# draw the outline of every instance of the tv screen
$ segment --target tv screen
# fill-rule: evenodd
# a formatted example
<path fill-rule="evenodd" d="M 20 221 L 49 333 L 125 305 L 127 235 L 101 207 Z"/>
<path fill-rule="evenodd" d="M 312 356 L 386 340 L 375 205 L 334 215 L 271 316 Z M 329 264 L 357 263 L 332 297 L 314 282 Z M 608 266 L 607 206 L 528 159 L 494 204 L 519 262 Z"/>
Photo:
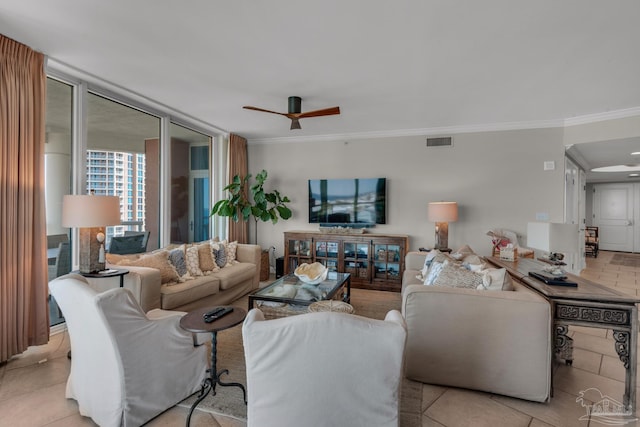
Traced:
<path fill-rule="evenodd" d="M 367 178 L 365 179 L 325 179 L 309 180 L 309 222 L 324 225 L 354 225 L 367 226 L 386 223 L 386 178 Z"/>

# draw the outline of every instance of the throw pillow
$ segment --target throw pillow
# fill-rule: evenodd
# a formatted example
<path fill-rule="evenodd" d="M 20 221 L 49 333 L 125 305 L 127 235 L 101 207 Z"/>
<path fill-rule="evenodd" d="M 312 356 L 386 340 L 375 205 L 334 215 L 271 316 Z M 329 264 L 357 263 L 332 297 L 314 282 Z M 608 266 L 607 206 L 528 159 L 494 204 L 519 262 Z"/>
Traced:
<path fill-rule="evenodd" d="M 457 287 L 462 288 L 477 289 L 477 287 L 483 283 L 483 275 L 476 273 L 470 271 L 458 264 L 447 261 L 443 263 L 442 271 L 438 275 L 433 284 L 435 286 Z"/>
<path fill-rule="evenodd" d="M 180 277 L 187 276 L 188 272 L 185 259 L 185 248 L 183 244 L 177 248 L 173 249 L 169 252 L 169 260 L 175 268 L 177 272 Z"/>
<path fill-rule="evenodd" d="M 165 250 L 163 251 L 159 251 L 155 253 L 141 256 L 139 259 L 131 261 L 128 265 L 155 268 L 159 270 L 161 274 L 161 280 L 162 284 L 175 283 L 179 282 L 179 276 L 174 266 L 169 261 L 169 252 Z"/>
<path fill-rule="evenodd" d="M 227 263 L 230 264 L 237 264 L 240 263 L 236 260 L 237 256 L 237 249 L 238 243 L 236 240 L 225 245 L 225 250 L 227 257 Z"/>
<path fill-rule="evenodd" d="M 107 263 L 115 265 L 128 265 L 131 261 L 136 260 L 140 258 L 141 254 L 133 254 L 125 255 L 106 253 L 106 259 Z"/>
<path fill-rule="evenodd" d="M 217 244 L 221 247 L 224 247 L 224 252 L 226 256 L 226 265 L 230 265 L 239 263 L 235 260 L 236 256 L 237 246 L 237 241 L 231 242 L 226 241 L 228 240 L 223 240 Z"/>
<path fill-rule="evenodd" d="M 221 268 L 223 268 L 227 263 L 227 258 L 224 245 L 220 243 L 212 243 L 211 248 L 215 258 L 216 265 Z"/>
<path fill-rule="evenodd" d="M 435 281 L 440 273 L 443 267 L 444 262 L 439 262 L 433 261 L 430 266 L 428 270 L 427 275 L 424 280 L 424 285 L 429 286 L 433 285 Z"/>
<path fill-rule="evenodd" d="M 478 272 L 486 268 L 485 264 L 479 256 L 475 254 L 467 255 L 462 259 L 463 266 L 469 270 L 474 272 Z"/>
<path fill-rule="evenodd" d="M 212 252 L 210 240 L 197 245 L 199 257 L 199 263 L 200 269 L 204 272 L 210 272 L 218 269 L 217 265 L 216 265 L 214 256 Z"/>
<path fill-rule="evenodd" d="M 186 250 L 185 257 L 185 261 L 187 269 L 190 275 L 195 276 L 202 276 L 203 272 L 200 267 L 199 262 L 199 250 L 197 246 L 189 246 Z"/>
<path fill-rule="evenodd" d="M 511 278 L 506 269 L 502 268 L 501 269 L 489 268 L 481 272 L 482 276 L 482 283 L 476 289 L 488 290 L 509 291 L 513 291 L 514 287 Z"/>
<path fill-rule="evenodd" d="M 452 258 L 456 259 L 457 260 L 461 260 L 470 255 L 472 255 L 476 253 L 471 249 L 469 245 L 465 245 L 460 248 L 451 254 Z"/>
<path fill-rule="evenodd" d="M 429 268 L 431 265 L 434 259 L 439 251 L 434 249 L 435 250 L 432 250 L 426 255 L 424 263 L 421 271 L 421 275 L 420 279 L 423 280 L 426 278 Z"/>

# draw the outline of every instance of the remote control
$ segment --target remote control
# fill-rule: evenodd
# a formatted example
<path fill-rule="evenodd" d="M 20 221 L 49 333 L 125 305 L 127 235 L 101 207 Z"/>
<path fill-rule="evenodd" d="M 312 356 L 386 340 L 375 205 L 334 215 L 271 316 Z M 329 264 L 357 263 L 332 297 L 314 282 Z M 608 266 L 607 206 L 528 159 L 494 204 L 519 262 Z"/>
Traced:
<path fill-rule="evenodd" d="M 214 314 L 210 316 L 206 316 L 205 315 L 204 320 L 206 323 L 210 323 L 221 318 L 222 317 L 232 312 L 234 308 L 230 307 L 226 307 L 228 308 L 223 308 L 221 312 Z"/>
<path fill-rule="evenodd" d="M 207 312 L 203 315 L 204 318 L 216 315 L 224 311 L 224 307 L 218 307 L 216 308 L 211 310 Z"/>

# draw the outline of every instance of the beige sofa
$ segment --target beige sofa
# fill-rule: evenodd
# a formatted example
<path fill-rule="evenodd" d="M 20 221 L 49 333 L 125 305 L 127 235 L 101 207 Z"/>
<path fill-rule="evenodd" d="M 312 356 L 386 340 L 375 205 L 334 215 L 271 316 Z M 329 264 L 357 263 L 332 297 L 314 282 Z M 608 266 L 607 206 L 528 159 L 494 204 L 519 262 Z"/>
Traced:
<path fill-rule="evenodd" d="M 107 265 L 112 268 L 126 268 L 131 272 L 124 276 L 124 287 L 131 290 L 145 312 L 155 308 L 168 310 L 189 311 L 199 307 L 221 305 L 227 304 L 243 296 L 259 287 L 261 252 L 260 245 L 238 244 L 236 255 L 237 264 L 227 266 L 212 274 L 205 276 L 198 276 L 193 279 L 174 284 L 162 284 L 160 271 L 154 268 L 127 265 L 121 263 L 117 265 Z M 119 278 L 98 278 L 89 280 L 90 286 L 98 291 L 102 291 L 119 286 Z"/>
<path fill-rule="evenodd" d="M 545 299 L 514 280 L 515 291 L 494 291 L 437 286 L 426 286 L 416 277 L 422 268 L 427 253 L 421 252 L 409 252 L 406 257 L 406 269 L 403 277 L 402 296 L 402 313 L 406 320 L 408 329 L 406 356 L 406 377 L 425 383 L 473 389 L 534 401 L 543 402 L 549 398 L 551 389 L 552 333 L 551 307 Z"/>

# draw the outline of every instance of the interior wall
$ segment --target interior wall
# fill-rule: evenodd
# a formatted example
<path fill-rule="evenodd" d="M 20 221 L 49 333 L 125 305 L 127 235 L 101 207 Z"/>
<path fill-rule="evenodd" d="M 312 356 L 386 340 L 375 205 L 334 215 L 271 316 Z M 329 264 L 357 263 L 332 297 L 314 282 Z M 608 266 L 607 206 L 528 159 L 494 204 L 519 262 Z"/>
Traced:
<path fill-rule="evenodd" d="M 275 246 L 277 256 L 283 255 L 283 232 L 290 230 L 318 230 L 318 224 L 308 224 L 308 179 L 387 177 L 387 224 L 375 226 L 371 232 L 409 235 L 411 250 L 421 247 L 432 247 L 434 243 L 434 225 L 426 219 L 427 204 L 432 201 L 456 201 L 459 206 L 459 221 L 449 224 L 449 247 L 456 248 L 468 243 L 478 253 L 489 256 L 491 247 L 487 231 L 494 228 L 508 228 L 521 235 L 526 234 L 527 222 L 539 219 L 562 223 L 564 198 L 564 149 L 562 128 L 458 134 L 453 136 L 453 147 L 426 147 L 425 136 L 380 138 L 334 142 L 320 141 L 316 142 L 249 144 L 249 172 L 254 174 L 265 168 L 269 175 L 265 186 L 267 190 L 276 189 L 291 199 L 292 219 L 275 224 L 259 222 L 258 243 L 264 248 Z M 543 164 L 549 161 L 555 162 L 555 170 L 544 170 Z"/>

